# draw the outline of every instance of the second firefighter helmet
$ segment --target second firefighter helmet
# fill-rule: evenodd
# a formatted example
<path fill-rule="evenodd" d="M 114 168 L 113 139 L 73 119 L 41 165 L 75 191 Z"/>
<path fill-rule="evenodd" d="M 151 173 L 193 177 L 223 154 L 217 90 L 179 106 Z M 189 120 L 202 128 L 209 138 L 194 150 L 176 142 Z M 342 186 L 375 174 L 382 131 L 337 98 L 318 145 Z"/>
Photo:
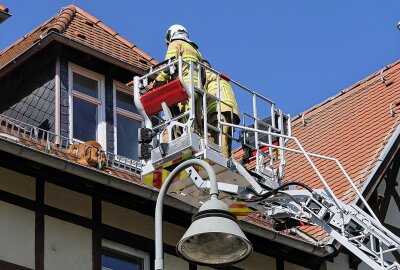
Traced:
<path fill-rule="evenodd" d="M 167 47 L 171 41 L 176 40 L 183 40 L 188 42 L 195 46 L 197 49 L 197 45 L 189 39 L 189 35 L 185 27 L 181 25 L 177 24 L 173 24 L 175 25 L 170 26 L 167 31 L 165 36 Z"/>

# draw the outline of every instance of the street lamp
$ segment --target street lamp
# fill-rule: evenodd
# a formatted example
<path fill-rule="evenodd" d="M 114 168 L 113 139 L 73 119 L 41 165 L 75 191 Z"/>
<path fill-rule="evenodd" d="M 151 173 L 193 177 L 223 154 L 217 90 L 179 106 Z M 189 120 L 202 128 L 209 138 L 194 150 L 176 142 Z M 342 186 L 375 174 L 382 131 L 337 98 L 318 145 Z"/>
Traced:
<path fill-rule="evenodd" d="M 194 215 L 192 219 L 192 224 L 177 245 L 177 253 L 186 260 L 199 264 L 211 266 L 221 266 L 236 263 L 245 259 L 252 253 L 252 245 L 241 230 L 236 222 L 236 217 L 230 213 L 227 205 L 218 199 L 218 187 L 215 173 L 210 165 L 203 160 L 195 159 L 190 159 L 177 166 L 170 174 L 165 181 L 159 193 L 156 204 L 155 223 L 155 270 L 164 270 L 162 214 L 163 210 L 163 201 L 167 191 L 174 178 L 183 170 L 191 166 L 200 166 L 207 172 L 210 182 L 210 200 L 206 202 L 200 207 L 199 212 Z"/>

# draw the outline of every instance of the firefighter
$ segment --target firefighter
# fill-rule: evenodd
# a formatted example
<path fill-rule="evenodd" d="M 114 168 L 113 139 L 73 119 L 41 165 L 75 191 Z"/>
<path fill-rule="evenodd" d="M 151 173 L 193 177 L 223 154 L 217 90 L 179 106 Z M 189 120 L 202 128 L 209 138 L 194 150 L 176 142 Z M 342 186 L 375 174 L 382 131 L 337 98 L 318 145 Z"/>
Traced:
<path fill-rule="evenodd" d="M 194 42 L 189 39 L 189 35 L 186 29 L 182 25 L 177 24 L 170 26 L 167 31 L 165 39 L 167 47 L 167 52 L 165 58 L 165 60 L 182 56 L 182 60 L 186 62 L 201 62 L 202 58 L 197 46 Z M 148 91 L 154 88 L 162 85 L 168 82 L 177 78 L 178 74 L 176 73 L 172 76 L 163 70 L 157 77 L 154 83 L 147 86 L 146 89 Z M 175 116 L 185 112 L 189 109 L 189 105 L 187 101 L 184 101 L 170 109 Z M 182 68 L 182 76 L 184 81 L 187 86 L 189 86 L 189 65 L 184 64 Z M 198 81 L 198 75 L 195 71 L 193 75 L 194 84 L 197 85 Z M 181 133 L 180 127 L 174 133 L 174 137 L 179 137 Z M 184 123 L 187 122 L 188 117 L 184 117 L 179 121 Z M 195 94 L 195 100 L 197 95 Z"/>
<path fill-rule="evenodd" d="M 221 117 L 221 121 L 229 123 L 238 124 L 240 123 L 240 120 L 238 106 L 233 90 L 229 82 L 222 78 L 220 78 L 220 98 L 221 102 L 215 99 L 211 98 L 207 100 L 207 111 L 208 123 L 215 127 L 219 126 L 218 125 L 218 103 L 220 103 Z M 222 131 L 222 140 L 221 144 L 223 156 L 229 159 L 231 155 L 232 139 L 230 136 L 232 135 L 232 128 L 225 125 L 221 125 Z M 217 74 L 206 69 L 206 81 L 204 85 L 204 90 L 212 95 L 218 97 Z M 211 132 L 211 135 L 214 141 L 214 142 L 218 142 L 219 135 L 215 132 Z M 209 62 L 202 59 L 202 63 L 206 66 L 212 68 Z"/>
<path fill-rule="evenodd" d="M 181 25 L 175 24 L 170 27 L 167 31 L 165 39 L 166 39 L 167 51 L 166 55 L 165 60 L 176 57 L 182 56 L 182 60 L 186 62 L 201 62 L 202 58 L 197 46 L 194 42 L 189 39 L 189 35 L 186 29 Z M 149 85 L 148 90 L 162 85 L 168 82 L 177 78 L 178 74 L 171 75 L 164 71 L 162 71 L 157 77 L 154 84 Z M 182 76 L 184 81 L 187 86 L 189 86 L 189 65 L 183 65 L 182 72 Z M 184 103 L 179 105 L 180 113 L 187 111 L 189 107 L 187 102 L 182 102 Z M 198 75 L 195 71 L 193 76 L 194 82 L 196 86 L 198 82 Z"/>

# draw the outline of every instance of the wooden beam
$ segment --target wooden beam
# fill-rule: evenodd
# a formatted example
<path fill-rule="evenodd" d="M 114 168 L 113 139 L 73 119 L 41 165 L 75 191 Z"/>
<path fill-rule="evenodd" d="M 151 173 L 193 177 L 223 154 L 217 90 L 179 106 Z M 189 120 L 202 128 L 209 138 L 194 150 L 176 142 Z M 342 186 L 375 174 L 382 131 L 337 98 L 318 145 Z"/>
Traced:
<path fill-rule="evenodd" d="M 44 182 L 40 179 L 36 179 L 36 200 L 35 223 L 35 270 L 44 270 L 44 213 Z"/>

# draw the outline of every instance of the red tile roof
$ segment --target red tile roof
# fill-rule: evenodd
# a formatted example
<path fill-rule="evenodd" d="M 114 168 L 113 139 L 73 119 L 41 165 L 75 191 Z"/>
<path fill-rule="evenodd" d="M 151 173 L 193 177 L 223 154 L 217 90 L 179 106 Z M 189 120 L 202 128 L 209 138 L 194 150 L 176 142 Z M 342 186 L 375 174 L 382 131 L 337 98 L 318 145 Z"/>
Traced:
<path fill-rule="evenodd" d="M 384 147 L 400 122 L 399 114 L 393 116 L 390 111 L 390 106 L 398 101 L 400 97 L 400 62 L 396 62 L 345 90 L 336 96 L 294 118 L 292 124 L 294 136 L 298 138 L 307 151 L 333 157 L 339 160 L 351 178 L 360 189 L 362 187 L 377 162 Z M 333 163 L 315 159 L 315 161 L 337 196 L 348 203 L 355 199 L 355 193 L 350 191 L 349 186 L 343 176 L 336 168 Z M 315 188 L 322 187 L 319 181 L 309 167 L 300 156 L 292 154 L 288 156 L 286 175 L 287 179 L 299 179 Z"/>
<path fill-rule="evenodd" d="M 306 151 L 338 159 L 358 187 L 361 188 L 375 165 L 384 147 L 400 122 L 400 108 L 398 104 L 400 100 L 400 60 L 373 74 L 365 79 L 342 91 L 336 96 L 331 98 L 295 117 L 292 121 L 292 135 L 298 139 Z M 322 188 L 322 185 L 310 166 L 302 156 L 288 152 L 285 180 L 298 180 L 316 188 Z M 350 202 L 355 198 L 353 193 L 349 194 L 349 188 L 344 178 L 335 167 L 333 162 L 312 158 L 312 159 L 333 188 L 337 196 Z M 240 159 L 243 154 L 241 148 L 234 151 L 234 157 Z M 255 167 L 255 162 L 251 161 L 246 165 L 250 168 Z M 292 148 L 296 148 L 293 142 L 288 145 Z"/>
<path fill-rule="evenodd" d="M 338 159 L 357 186 L 361 189 L 375 166 L 383 149 L 400 123 L 400 60 L 373 74 L 365 79 L 342 91 L 337 95 L 295 117 L 292 121 L 292 135 L 298 139 L 306 151 Z M 356 197 L 349 184 L 334 162 L 313 158 L 312 159 L 336 195 L 343 201 L 347 203 L 353 202 Z M 323 185 L 304 157 L 293 153 L 288 153 L 285 180 L 300 181 L 314 188 L 323 188 Z M 304 231 L 322 241 L 326 237 L 321 230 L 311 227 L 303 228 Z M 243 154 L 242 149 L 234 151 L 234 157 L 240 159 Z M 248 168 L 255 168 L 255 160 L 247 164 Z M 292 148 L 298 149 L 292 141 L 288 144 Z"/>
<path fill-rule="evenodd" d="M 2 68 L 42 39 L 48 34 L 52 32 L 56 32 L 63 36 L 124 62 L 142 69 L 146 69 L 152 65 L 157 63 L 153 58 L 141 50 L 135 45 L 121 36 L 111 29 L 98 19 L 85 11 L 73 5 L 64 8 L 57 14 L 41 25 L 5 49 L 0 54 L 0 69 Z"/>

